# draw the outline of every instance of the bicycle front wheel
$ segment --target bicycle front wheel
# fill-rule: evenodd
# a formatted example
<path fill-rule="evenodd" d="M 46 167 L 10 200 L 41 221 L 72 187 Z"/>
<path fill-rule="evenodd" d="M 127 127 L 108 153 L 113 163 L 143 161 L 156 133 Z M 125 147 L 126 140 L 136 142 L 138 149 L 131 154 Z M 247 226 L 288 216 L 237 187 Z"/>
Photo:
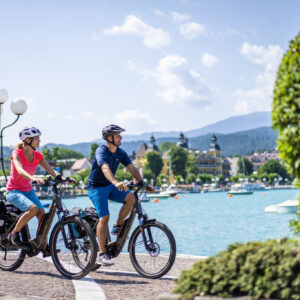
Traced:
<path fill-rule="evenodd" d="M 1 236 L 0 239 L 0 269 L 4 271 L 13 271 L 20 267 L 24 261 L 24 260 L 26 256 L 26 252 L 24 249 L 18 248 L 12 245 L 10 241 L 5 237 L 5 238 Z M 20 240 L 23 241 L 25 240 L 25 234 L 23 228 L 22 230 L 19 234 L 20 236 Z"/>
<path fill-rule="evenodd" d="M 54 264 L 60 273 L 67 278 L 72 279 L 79 279 L 87 275 L 91 270 L 95 264 L 97 252 L 97 248 L 95 236 L 89 224 L 84 220 L 76 216 L 65 217 L 62 223 L 58 222 L 53 229 L 50 240 L 50 247 L 52 259 Z"/>
<path fill-rule="evenodd" d="M 129 244 L 129 252 L 131 261 L 136 271 L 144 277 L 154 279 L 159 278 L 168 272 L 174 263 L 176 255 L 176 243 L 172 232 L 163 224 L 156 221 L 143 224 L 143 231 L 138 227 L 136 228 L 131 237 Z M 145 240 L 144 241 L 143 234 L 144 233 Z"/>

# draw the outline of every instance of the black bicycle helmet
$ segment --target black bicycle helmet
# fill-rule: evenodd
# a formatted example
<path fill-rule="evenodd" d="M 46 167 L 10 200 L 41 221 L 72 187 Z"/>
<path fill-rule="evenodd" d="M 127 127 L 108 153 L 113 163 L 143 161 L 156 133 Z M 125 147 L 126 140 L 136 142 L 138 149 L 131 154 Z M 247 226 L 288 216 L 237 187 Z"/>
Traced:
<path fill-rule="evenodd" d="M 107 126 L 102 129 L 102 136 L 104 140 L 108 140 L 107 139 L 108 136 L 112 136 L 117 133 L 120 133 L 125 131 L 126 130 L 117 125 L 112 124 Z"/>

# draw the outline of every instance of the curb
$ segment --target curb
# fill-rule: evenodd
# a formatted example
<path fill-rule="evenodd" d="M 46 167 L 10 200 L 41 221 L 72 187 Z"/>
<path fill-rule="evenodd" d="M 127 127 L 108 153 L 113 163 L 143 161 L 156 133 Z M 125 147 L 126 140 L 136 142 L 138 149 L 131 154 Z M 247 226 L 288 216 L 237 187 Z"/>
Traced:
<path fill-rule="evenodd" d="M 233 300 L 251 300 L 251 298 L 247 296 L 238 297 L 230 298 L 223 298 L 216 296 L 198 296 L 193 299 L 195 300 Z M 185 300 L 178 294 L 171 293 L 167 294 L 162 294 L 157 297 L 156 300 Z"/>
<path fill-rule="evenodd" d="M 13 294 L 8 294 L 0 291 L 0 299 L 3 300 L 16 300 L 14 299 L 23 300 L 56 300 L 53 298 L 49 298 L 34 296 L 28 296 Z"/>

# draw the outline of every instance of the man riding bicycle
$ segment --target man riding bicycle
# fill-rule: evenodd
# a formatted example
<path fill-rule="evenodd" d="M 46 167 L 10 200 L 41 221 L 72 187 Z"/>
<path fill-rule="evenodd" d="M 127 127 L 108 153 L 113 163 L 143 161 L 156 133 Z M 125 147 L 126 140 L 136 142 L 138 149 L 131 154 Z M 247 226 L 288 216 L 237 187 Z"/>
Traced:
<path fill-rule="evenodd" d="M 123 203 L 117 220 L 112 229 L 112 234 L 117 235 L 121 227 L 123 220 L 128 216 L 132 209 L 135 199 L 134 194 L 129 191 L 126 183 L 118 181 L 114 176 L 118 168 L 120 162 L 124 165 L 137 181 L 142 181 L 143 179 L 136 168 L 132 163 L 126 152 L 119 147 L 121 144 L 122 139 L 121 132 L 125 131 L 124 129 L 116 125 L 108 125 L 102 129 L 102 137 L 107 143 L 99 146 L 95 153 L 90 174 L 87 183 L 87 192 L 97 211 L 99 219 L 96 232 L 98 240 L 100 254 L 97 260 L 98 264 L 109 266 L 114 264 L 111 259 L 110 255 L 106 251 L 105 242 L 106 244 L 107 229 L 109 220 L 108 199 L 116 202 Z M 149 190 L 154 190 L 151 186 Z"/>

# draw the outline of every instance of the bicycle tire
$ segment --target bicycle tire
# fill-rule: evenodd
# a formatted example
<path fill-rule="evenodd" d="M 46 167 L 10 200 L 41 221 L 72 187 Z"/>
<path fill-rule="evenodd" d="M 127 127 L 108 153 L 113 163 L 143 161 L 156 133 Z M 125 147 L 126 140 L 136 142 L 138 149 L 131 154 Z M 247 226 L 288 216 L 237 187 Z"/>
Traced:
<path fill-rule="evenodd" d="M 132 234 L 130 239 L 128 248 L 130 256 L 131 261 L 133 266 L 138 273 L 144 277 L 148 278 L 153 279 L 159 278 L 164 275 L 170 270 L 174 263 L 176 256 L 176 243 L 174 237 L 172 233 L 166 225 L 157 221 L 151 221 L 143 225 L 143 229 L 148 243 L 149 241 L 149 233 L 150 231 L 153 239 L 153 243 L 149 245 L 154 247 L 152 251 L 148 251 L 145 247 L 141 230 L 139 225 Z M 154 267 L 158 266 L 160 269 L 154 271 Z M 151 262 L 153 267 L 151 270 Z M 142 253 L 144 250 L 144 254 Z"/>
<path fill-rule="evenodd" d="M 5 240 L 1 240 L 0 245 L 0 269 L 4 271 L 13 271 L 17 269 L 21 266 L 25 259 L 26 255 L 26 250 L 20 248 L 14 247 L 11 245 L 7 246 L 9 242 L 6 238 Z M 21 231 L 20 233 L 21 235 L 22 241 L 26 240 L 27 234 L 26 236 L 25 229 L 26 224 Z"/>
<path fill-rule="evenodd" d="M 58 271 L 65 277 L 69 279 L 80 279 L 87 275 L 92 269 L 95 264 L 97 252 L 96 238 L 89 224 L 84 220 L 76 216 L 68 216 L 62 221 L 62 225 L 59 221 L 55 226 L 52 231 L 49 244 L 53 262 Z M 61 229 L 61 224 L 64 228 L 65 234 L 70 247 L 65 247 L 65 244 Z M 81 233 L 85 231 L 85 237 L 81 235 L 77 237 L 76 234 L 75 225 L 81 229 Z M 59 254 L 57 250 L 60 250 Z"/>

